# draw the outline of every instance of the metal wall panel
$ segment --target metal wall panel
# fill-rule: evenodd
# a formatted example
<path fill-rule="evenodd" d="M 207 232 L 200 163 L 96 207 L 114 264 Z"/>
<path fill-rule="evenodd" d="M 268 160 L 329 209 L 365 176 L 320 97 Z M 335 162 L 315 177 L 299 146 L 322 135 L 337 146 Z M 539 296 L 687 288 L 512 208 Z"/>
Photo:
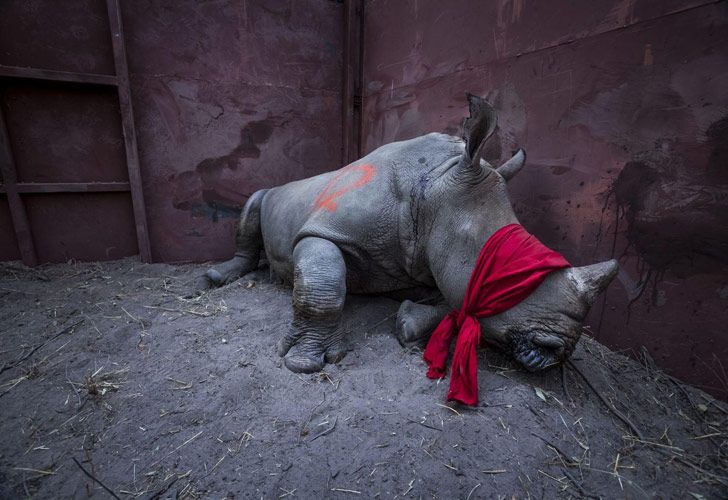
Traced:
<path fill-rule="evenodd" d="M 138 253 L 130 193 L 57 193 L 52 195 L 46 194 L 33 194 L 25 196 L 25 204 L 31 226 L 33 230 L 36 253 L 40 262 L 64 262 L 71 259 L 84 261 L 105 260 L 113 260 Z"/>
<path fill-rule="evenodd" d="M 147 217 L 154 261 L 199 261 L 228 258 L 233 253 L 234 223 L 248 196 L 257 190 L 340 167 L 341 163 L 341 58 L 343 5 L 329 0 L 246 1 L 242 0 L 157 2 L 152 0 L 124 0 L 121 5 Z M 42 84 L 15 79 L 0 79 L 0 91 L 20 182 L 57 182 L 128 181 L 116 89 L 52 83 Z M 102 0 L 71 0 L 62 4 L 49 0 L 8 0 L 0 4 L 0 65 L 115 75 L 106 3 Z M 50 213 L 37 207 L 54 205 L 59 218 L 73 212 L 77 223 L 85 212 L 90 227 L 96 227 L 98 211 L 111 210 L 106 219 L 125 228 L 129 218 L 122 214 L 119 193 L 65 196 L 46 192 L 33 200 L 33 210 L 42 212 L 46 218 L 29 216 L 38 252 L 55 261 L 67 258 L 111 259 L 103 246 L 74 255 L 75 246 L 67 242 L 64 252 L 53 253 L 44 233 Z M 127 242 L 114 241 L 114 255 L 126 254 L 135 240 Z M 17 256 L 9 239 L 4 255 Z M 96 205 L 79 209 L 80 200 Z"/>
<path fill-rule="evenodd" d="M 340 167 L 341 159 L 341 82 L 342 4 L 319 0 L 275 1 L 225 1 L 204 3 L 190 0 L 166 3 L 143 0 L 128 0 L 122 4 L 142 168 L 154 259 L 164 261 L 223 259 L 233 255 L 235 220 L 248 197 L 257 190 Z"/>
<path fill-rule="evenodd" d="M 24 263 L 61 262 L 69 259 L 92 260 L 108 260 L 138 253 L 136 233 L 128 231 L 129 220 L 134 221 L 128 194 L 116 191 L 130 191 L 117 90 L 109 20 L 106 2 L 99 0 L 71 0 L 62 4 L 47 0 L 8 0 L 0 4 L 0 75 L 0 105 L 7 131 L 9 154 L 2 159 L 18 184 L 6 188 L 16 217 L 14 227 L 25 235 L 20 244 Z M 59 79 L 85 83 L 61 83 Z"/>
<path fill-rule="evenodd" d="M 728 397 L 728 337 L 724 334 L 728 302 L 728 168 L 728 6 L 727 2 L 669 1 L 601 1 L 591 2 L 510 0 L 495 2 L 447 2 L 370 0 L 366 6 L 364 150 L 431 131 L 457 133 L 466 108 L 464 97 L 466 91 L 489 97 L 500 112 L 499 128 L 484 156 L 494 164 L 504 160 L 520 145 L 528 151 L 527 167 L 508 185 L 516 210 L 526 227 L 578 265 L 612 257 L 619 258 L 623 271 L 587 320 L 601 342 L 636 354 L 643 345 L 663 368 L 724 398 Z"/>
<path fill-rule="evenodd" d="M 61 2 L 54 0 L 3 0 L 0 5 L 0 64 L 10 66 L 30 67 L 54 70 L 106 74 L 111 75 L 115 74 L 108 18 L 105 2 L 101 0 L 65 0 Z"/>
<path fill-rule="evenodd" d="M 5 86 L 3 102 L 5 117 L 17 170 L 18 182 L 81 182 L 128 181 L 124 150 L 116 89 L 96 87 L 89 89 L 67 84 L 60 85 L 53 83 L 13 82 Z"/>
<path fill-rule="evenodd" d="M 12 223 L 12 220 L 6 196 L 0 194 L 0 261 L 17 260 L 21 257 Z"/>

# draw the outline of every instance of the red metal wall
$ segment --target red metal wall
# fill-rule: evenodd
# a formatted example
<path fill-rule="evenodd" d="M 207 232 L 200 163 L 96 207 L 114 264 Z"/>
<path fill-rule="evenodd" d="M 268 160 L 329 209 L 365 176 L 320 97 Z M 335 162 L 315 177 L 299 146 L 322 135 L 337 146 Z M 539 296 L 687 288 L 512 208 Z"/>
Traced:
<path fill-rule="evenodd" d="M 229 258 L 233 251 L 234 222 L 247 197 L 257 190 L 338 168 L 341 156 L 341 84 L 342 5 L 326 0 L 231 0 L 222 2 L 127 0 L 122 5 L 151 240 L 154 259 L 160 261 L 204 260 Z"/>
<path fill-rule="evenodd" d="M 256 190 L 337 168 L 341 161 L 341 61 L 343 5 L 329 0 L 243 0 L 158 2 L 153 0 L 123 0 L 121 5 L 152 254 L 154 261 L 199 261 L 228 258 L 233 252 L 234 221 L 246 198 Z M 21 182 L 128 181 L 116 91 L 97 87 L 0 79 L 0 97 Z M 0 64 L 113 75 L 114 68 L 106 6 L 104 0 L 70 0 L 61 4 L 51 0 L 6 0 L 0 3 Z M 117 258 L 138 253 L 129 193 L 23 195 L 39 262 Z M 0 193 L 0 259 L 18 259 L 19 254 L 5 196 Z"/>
<path fill-rule="evenodd" d="M 19 182 L 75 182 L 128 181 L 116 89 L 93 86 L 0 78 L 0 106 L 4 115 Z M 108 19 L 105 2 L 96 0 L 74 0 L 60 4 L 47 0 L 6 0 L 0 3 L 0 65 L 114 75 L 114 68 Z M 22 194 L 39 262 L 61 262 L 71 258 L 83 260 L 107 260 L 138 254 L 130 193 L 59 194 Z M 0 194 L 0 259 L 19 259 L 20 255 L 5 195 Z"/>
<path fill-rule="evenodd" d="M 661 367 L 726 399 L 728 392 L 728 122 L 728 2 L 689 0 L 555 1 L 519 0 L 483 1 L 370 0 L 366 2 L 364 78 L 364 151 L 369 151 L 382 144 L 432 131 L 458 132 L 465 110 L 465 91 L 489 97 L 500 112 L 500 126 L 485 156 L 494 164 L 504 160 L 520 145 L 528 151 L 528 165 L 509 186 L 517 212 L 526 227 L 577 265 L 618 257 L 623 271 L 587 320 L 598 339 L 614 348 L 636 353 L 643 344 Z"/>

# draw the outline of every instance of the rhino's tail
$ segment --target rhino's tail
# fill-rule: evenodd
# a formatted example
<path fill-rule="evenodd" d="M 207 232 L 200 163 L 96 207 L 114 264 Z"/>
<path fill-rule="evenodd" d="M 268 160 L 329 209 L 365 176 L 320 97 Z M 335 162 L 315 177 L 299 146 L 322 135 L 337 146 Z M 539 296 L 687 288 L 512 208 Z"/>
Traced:
<path fill-rule="evenodd" d="M 243 208 L 237 228 L 236 237 L 236 251 L 234 257 L 209 269 L 205 276 L 210 285 L 217 287 L 233 282 L 242 276 L 254 270 L 258 267 L 261 251 L 263 247 L 260 218 L 262 200 L 267 190 L 259 190 L 250 197 Z"/>

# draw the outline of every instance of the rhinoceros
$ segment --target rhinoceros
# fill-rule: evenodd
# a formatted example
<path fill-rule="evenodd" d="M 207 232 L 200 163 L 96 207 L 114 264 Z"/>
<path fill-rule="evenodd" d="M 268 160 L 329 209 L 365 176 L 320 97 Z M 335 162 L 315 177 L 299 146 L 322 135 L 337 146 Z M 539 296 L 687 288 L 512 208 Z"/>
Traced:
<path fill-rule="evenodd" d="M 401 303 L 396 322 L 396 335 L 402 344 L 425 340 L 448 311 L 461 306 L 469 279 L 483 243 L 498 229 L 518 222 L 505 185 L 525 164 L 525 152 L 520 148 L 511 159 L 496 168 L 480 158 L 485 142 L 495 130 L 497 118 L 494 108 L 484 99 L 468 94 L 470 117 L 464 121 L 462 138 L 436 132 L 383 146 L 341 169 L 254 193 L 245 204 L 237 228 L 235 257 L 208 270 L 205 277 L 211 286 L 222 286 L 257 268 L 263 248 L 272 271 L 293 287 L 293 313 L 291 326 L 277 345 L 286 367 L 295 372 L 315 372 L 342 359 L 346 352 L 341 316 L 347 294 L 378 294 L 426 288 L 440 292 L 441 305 L 427 305 L 407 300 Z M 567 359 L 574 349 L 582 331 L 582 322 L 599 293 L 603 291 L 618 272 L 617 261 L 611 260 L 587 266 L 568 268 L 552 272 L 526 299 L 503 313 L 479 320 L 485 341 L 508 352 L 529 371 L 536 371 Z"/>

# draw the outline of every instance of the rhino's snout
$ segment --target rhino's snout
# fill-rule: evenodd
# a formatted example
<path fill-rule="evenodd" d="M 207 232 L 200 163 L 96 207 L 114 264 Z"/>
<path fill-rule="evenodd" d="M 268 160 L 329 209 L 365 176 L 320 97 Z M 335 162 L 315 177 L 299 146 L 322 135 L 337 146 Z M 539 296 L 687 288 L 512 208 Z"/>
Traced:
<path fill-rule="evenodd" d="M 565 342 L 559 337 L 553 335 L 540 333 L 521 337 L 514 342 L 514 358 L 527 370 L 533 372 L 542 370 L 563 361 L 567 356 L 567 351 Z"/>
<path fill-rule="evenodd" d="M 520 363 L 529 371 L 534 372 L 539 371 L 557 362 L 555 356 L 551 353 L 538 348 L 534 348 L 517 354 L 515 359 Z"/>
<path fill-rule="evenodd" d="M 522 353 L 516 357 L 516 360 L 524 366 L 529 372 L 535 372 L 544 369 L 552 361 L 553 357 L 547 353 L 542 353 L 540 349 L 531 349 L 530 351 Z"/>

